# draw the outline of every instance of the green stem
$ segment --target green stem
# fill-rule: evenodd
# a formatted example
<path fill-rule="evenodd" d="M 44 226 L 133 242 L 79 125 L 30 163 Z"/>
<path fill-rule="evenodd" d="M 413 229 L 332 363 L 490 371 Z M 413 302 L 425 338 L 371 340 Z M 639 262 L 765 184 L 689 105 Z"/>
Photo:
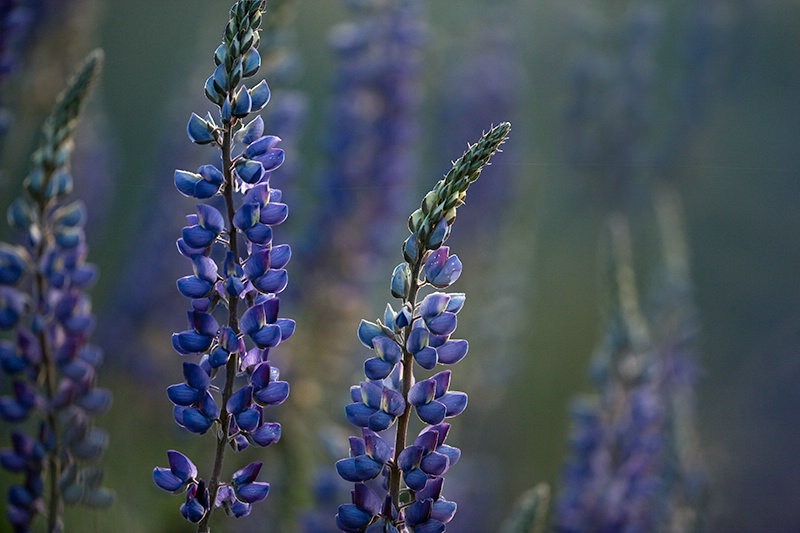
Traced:
<path fill-rule="evenodd" d="M 388 482 L 390 493 L 394 507 L 399 511 L 401 506 L 400 497 L 401 480 L 402 476 L 397 463 L 399 455 L 406 447 L 407 435 L 411 412 L 411 406 L 408 401 L 408 396 L 413 378 L 413 355 L 407 351 L 404 342 L 401 347 L 403 351 L 403 363 L 402 391 L 405 407 L 403 414 L 398 418 L 393 461 L 389 464 L 390 470 Z M 409 305 L 413 316 L 417 296 L 420 286 L 418 281 L 423 262 L 420 256 L 411 268 L 411 283 L 408 294 L 403 305 Z M 408 338 L 414 321 L 404 328 L 404 338 Z M 422 249 L 421 244 L 418 249 Z"/>
<path fill-rule="evenodd" d="M 48 452 L 46 457 L 48 485 L 47 518 L 47 533 L 56 533 L 62 530 L 61 523 L 61 494 L 59 484 L 61 473 L 61 463 L 60 459 L 61 445 L 56 416 L 51 407 L 53 398 L 56 392 L 56 369 L 47 336 L 47 328 L 41 328 L 37 335 L 42 361 L 44 390 L 48 405 L 44 414 L 45 422 L 53 436 L 55 443 L 54 450 Z M 39 268 L 45 252 L 46 244 L 50 239 L 46 223 L 47 201 L 37 197 L 38 216 L 41 234 L 34 253 L 36 267 L 35 280 L 37 305 L 36 314 L 44 317 L 47 312 L 46 294 L 47 290 L 47 280 Z M 44 180 L 45 190 L 52 175 L 53 171 L 48 171 Z"/>
<path fill-rule="evenodd" d="M 233 392 L 233 386 L 239 363 L 238 357 L 231 356 L 226 365 L 226 381 L 222 392 L 221 413 L 219 419 L 220 428 L 217 437 L 214 465 L 208 487 L 209 493 L 209 510 L 198 524 L 197 533 L 206 533 L 210 531 L 209 522 L 219 488 L 225 451 L 230 437 L 230 414 L 227 410 L 227 404 Z M 224 196 L 227 214 L 229 231 L 229 241 L 228 246 L 235 259 L 238 260 L 238 245 L 236 231 L 233 221 L 235 210 L 233 195 L 235 185 L 232 170 L 231 152 L 232 124 L 224 126 L 222 146 L 222 168 L 225 180 Z M 235 333 L 239 335 L 238 306 L 238 298 L 229 297 L 228 306 L 228 324 Z"/>

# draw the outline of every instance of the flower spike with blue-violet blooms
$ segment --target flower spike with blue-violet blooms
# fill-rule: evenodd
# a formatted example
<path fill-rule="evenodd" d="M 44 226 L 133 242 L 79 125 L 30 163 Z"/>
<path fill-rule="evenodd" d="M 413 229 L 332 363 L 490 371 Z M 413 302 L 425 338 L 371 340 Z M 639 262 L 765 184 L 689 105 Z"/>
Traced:
<path fill-rule="evenodd" d="M 109 442 L 106 432 L 93 426 L 93 416 L 106 411 L 112 401 L 110 391 L 96 387 L 98 370 L 103 358 L 98 348 L 87 342 L 95 324 L 87 292 L 97 278 L 97 269 L 86 261 L 88 251 L 84 233 L 86 209 L 82 201 L 66 199 L 73 189 L 70 161 L 76 124 L 101 68 L 103 53 L 97 49 L 86 58 L 57 100 L 55 109 L 43 126 L 43 140 L 32 156 L 33 168 L 23 182 L 23 193 L 8 208 L 8 223 L 25 234 L 25 245 L 0 244 L 0 370 L 10 378 L 11 394 L 0 396 L 0 419 L 17 427 L 11 432 L 11 448 L 0 450 L 0 467 L 24 479 L 9 488 L 6 516 L 14 531 L 28 532 L 36 516 L 43 515 L 48 533 L 64 531 L 63 504 L 82 504 L 100 508 L 112 504 L 113 494 L 102 486 L 103 471 L 98 464 Z"/>
<path fill-rule="evenodd" d="M 467 354 L 468 341 L 451 339 L 457 324 L 457 315 L 466 300 L 463 293 L 446 293 L 435 290 L 449 288 L 463 271 L 461 262 L 444 244 L 455 220 L 457 208 L 464 203 L 468 187 L 479 177 L 481 170 L 506 139 L 511 124 L 502 123 L 486 133 L 459 158 L 448 173 L 424 198 L 420 207 L 407 220 L 411 234 L 402 246 L 404 261 L 394 269 L 390 285 L 392 295 L 402 301 L 396 310 L 388 303 L 383 318 L 372 322 L 363 320 L 358 328 L 358 339 L 375 354 L 364 363 L 366 379 L 351 389 L 351 402 L 345 409 L 347 419 L 361 430 L 361 437 L 350 437 L 350 455 L 335 464 L 342 479 L 355 483 L 351 503 L 341 505 L 335 519 L 340 530 L 350 533 L 371 532 L 442 532 L 456 512 L 456 503 L 445 499 L 442 493 L 445 472 L 459 460 L 461 450 L 444 443 L 451 425 L 444 420 L 456 416 L 466 409 L 467 394 L 450 390 L 451 370 L 443 370 L 419 381 L 415 381 L 415 365 L 429 371 L 439 365 L 454 365 Z M 413 411 L 425 426 L 411 444 L 406 443 Z M 394 445 L 380 434 L 395 425 Z M 431 287 L 430 292 L 420 299 L 420 291 Z"/>
<path fill-rule="evenodd" d="M 295 321 L 279 317 L 279 296 L 289 281 L 285 267 L 291 256 L 290 246 L 273 244 L 273 227 L 285 221 L 289 209 L 281 201 L 281 191 L 270 187 L 270 173 L 281 165 L 285 157 L 278 137 L 264 134 L 264 121 L 256 114 L 266 106 L 271 94 L 265 80 L 248 87 L 241 82 L 255 75 L 260 68 L 259 31 L 266 2 L 262 0 L 242 0 L 233 4 L 222 42 L 214 53 L 215 70 L 205 84 L 205 96 L 220 109 L 218 116 L 192 114 L 186 129 L 193 143 L 219 148 L 219 165 L 203 165 L 195 172 L 176 170 L 174 177 L 175 186 L 183 195 L 208 202 L 198 204 L 177 242 L 178 251 L 191 262 L 192 273 L 177 280 L 178 291 L 191 301 L 187 329 L 172 336 L 172 346 L 181 355 L 198 359 L 183 362 L 183 381 L 167 388 L 176 423 L 191 433 L 203 434 L 211 430 L 217 439 L 211 476 L 204 478 L 189 457 L 173 449 L 167 453 L 169 466 L 154 468 L 153 479 L 162 490 L 185 495 L 179 511 L 186 520 L 197 524 L 197 532 L 209 532 L 209 519 L 217 506 L 236 518 L 248 515 L 253 504 L 266 498 L 270 484 L 256 480 L 263 463 L 253 462 L 223 480 L 223 460 L 228 447 L 239 452 L 250 446 L 265 447 L 280 440 L 281 425 L 267 420 L 268 407 L 284 403 L 289 393 L 289 384 L 279 379 L 279 370 L 269 362 L 269 351 L 293 335 Z M 221 210 L 211 204 L 216 200 L 225 207 Z"/>

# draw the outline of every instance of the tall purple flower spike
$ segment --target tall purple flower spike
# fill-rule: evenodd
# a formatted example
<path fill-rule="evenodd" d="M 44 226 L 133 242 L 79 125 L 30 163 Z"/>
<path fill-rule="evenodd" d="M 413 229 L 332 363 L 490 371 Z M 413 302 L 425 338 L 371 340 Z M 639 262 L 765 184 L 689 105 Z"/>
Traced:
<path fill-rule="evenodd" d="M 157 485 L 168 492 L 186 492 L 180 514 L 197 525 L 197 532 L 207 532 L 213 509 L 222 508 L 226 514 L 236 517 L 249 515 L 252 505 L 266 498 L 270 484 L 255 480 L 263 464 L 257 461 L 234 473 L 229 483 L 222 480 L 222 461 L 228 447 L 238 452 L 250 446 L 266 447 L 280 440 L 281 425 L 267 419 L 269 408 L 285 401 L 289 393 L 289 383 L 279 380 L 278 369 L 268 362 L 269 351 L 290 338 L 296 329 L 294 320 L 279 317 L 279 295 L 289 283 L 285 267 L 292 255 L 288 244 L 274 244 L 274 228 L 286 220 L 289 208 L 281 200 L 281 191 L 270 186 L 270 176 L 286 159 L 277 136 L 265 135 L 263 120 L 257 114 L 270 100 L 270 89 L 264 80 L 249 88 L 240 82 L 256 74 L 262 61 L 257 50 L 265 0 L 241 0 L 233 4 L 223 38 L 214 55 L 215 70 L 205 83 L 205 96 L 218 107 L 218 116 L 191 114 L 186 130 L 191 142 L 220 150 L 220 165 L 203 165 L 195 171 L 177 170 L 174 175 L 175 186 L 182 195 L 215 203 L 198 203 L 177 241 L 178 252 L 191 261 L 192 273 L 177 280 L 177 290 L 191 301 L 187 329 L 172 335 L 172 346 L 179 355 L 198 358 L 197 362 L 183 362 L 184 382 L 169 386 L 166 393 L 174 405 L 173 419 L 188 431 L 199 434 L 211 431 L 216 437 L 215 462 L 209 478 L 200 477 L 190 460 L 177 452 L 170 452 L 170 469 L 156 468 L 152 474 Z M 238 383 L 236 377 L 245 376 L 245 383 Z"/>
<path fill-rule="evenodd" d="M 455 163 L 453 168 L 423 200 L 420 209 L 412 213 L 408 223 L 411 234 L 402 247 L 405 261 L 394 269 L 390 286 L 391 294 L 402 301 L 398 311 L 388 304 L 382 318 L 374 322 L 363 320 L 358 327 L 357 335 L 362 344 L 375 352 L 364 364 L 366 380 L 351 388 L 351 403 L 344 408 L 348 421 L 362 430 L 362 437 L 350 437 L 350 456 L 337 462 L 337 471 L 344 480 L 355 483 L 351 503 L 339 506 L 336 525 L 344 532 L 389 531 L 443 531 L 456 512 L 456 504 L 442 498 L 443 474 L 460 459 L 460 450 L 443 443 L 451 426 L 443 419 L 455 417 L 466 409 L 467 394 L 450 390 L 451 370 L 445 370 L 419 381 L 415 381 L 414 366 L 430 370 L 441 364 L 454 365 L 467 354 L 468 342 L 450 338 L 457 326 L 457 315 L 465 303 L 464 293 L 444 293 L 435 289 L 445 289 L 457 280 L 462 270 L 461 262 L 443 244 L 450 234 L 457 207 L 463 203 L 467 188 L 478 178 L 481 169 L 505 139 L 511 125 L 504 123 L 488 132 Z M 426 426 L 410 446 L 406 442 L 410 419 L 413 412 Z M 394 447 L 385 441 L 379 434 L 396 425 Z M 380 485 L 370 482 L 381 476 L 384 480 Z M 420 291 L 432 287 L 423 298 Z"/>

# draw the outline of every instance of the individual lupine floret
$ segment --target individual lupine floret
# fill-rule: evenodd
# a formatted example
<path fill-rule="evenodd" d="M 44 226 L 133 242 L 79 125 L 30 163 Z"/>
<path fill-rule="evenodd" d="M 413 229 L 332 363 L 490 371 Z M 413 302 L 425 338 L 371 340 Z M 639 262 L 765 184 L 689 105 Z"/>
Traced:
<path fill-rule="evenodd" d="M 351 388 L 351 398 L 354 402 L 346 407 L 346 415 L 349 421 L 357 427 L 368 428 L 374 431 L 383 431 L 392 425 L 397 417 L 405 411 L 405 401 L 402 394 L 384 385 L 380 385 L 369 381 L 365 381 Z"/>
<path fill-rule="evenodd" d="M 266 106 L 271 94 L 265 80 L 248 89 L 241 81 L 256 74 L 260 66 L 259 36 L 264 0 L 241 0 L 233 4 L 223 38 L 214 55 L 215 69 L 205 84 L 206 97 L 219 107 L 219 116 L 191 114 L 186 130 L 191 142 L 221 149 L 220 166 L 204 165 L 195 173 L 179 170 L 173 175 L 176 188 L 184 195 L 205 200 L 221 195 L 225 211 L 200 203 L 177 241 L 178 251 L 192 262 L 193 275 L 181 277 L 177 283 L 179 293 L 192 300 L 188 329 L 172 336 L 174 350 L 184 356 L 200 355 L 198 363 L 184 363 L 185 383 L 171 386 L 168 390 L 176 422 L 193 433 L 203 433 L 215 427 L 216 445 L 215 462 L 211 477 L 189 485 L 181 513 L 187 520 L 198 523 L 198 531 L 208 532 L 210 516 L 216 506 L 237 517 L 249 515 L 251 504 L 266 498 L 268 485 L 254 480 L 262 465 L 258 462 L 235 474 L 232 483 L 224 483 L 221 478 L 222 462 L 227 446 L 238 452 L 252 445 L 264 447 L 280 440 L 281 426 L 265 419 L 265 408 L 284 402 L 289 392 L 288 383 L 278 380 L 278 371 L 268 363 L 269 350 L 292 336 L 296 322 L 279 316 L 279 294 L 287 287 L 288 277 L 285 267 L 292 255 L 288 245 L 273 245 L 273 227 L 287 220 L 288 208 L 281 200 L 280 190 L 270 188 L 270 174 L 283 163 L 285 156 L 277 136 L 264 135 L 264 121 L 258 116 L 246 119 Z M 217 386 L 211 383 L 221 374 L 225 383 Z"/>
<path fill-rule="evenodd" d="M 8 224 L 25 233 L 25 247 L 0 244 L 0 330 L 12 330 L 13 341 L 0 341 L 0 368 L 15 377 L 11 383 L 12 395 L 0 397 L 0 417 L 10 423 L 25 423 L 38 417 L 38 434 L 33 439 L 15 431 L 10 453 L 3 453 L 2 467 L 25 475 L 23 483 L 13 486 L 9 493 L 8 519 L 18 531 L 26 531 L 37 514 L 46 515 L 48 531 L 63 527 L 63 504 L 80 503 L 96 507 L 110 505 L 113 495 L 101 486 L 102 470 L 96 464 L 107 447 L 108 434 L 92 426 L 92 416 L 107 410 L 111 402 L 111 392 L 96 388 L 97 370 L 103 360 L 98 350 L 86 344 L 94 326 L 90 300 L 85 292 L 96 280 L 97 269 L 86 262 L 87 250 L 84 235 L 87 211 L 81 201 L 65 201 L 73 186 L 69 165 L 75 128 L 84 103 L 91 90 L 102 60 L 102 52 L 96 51 L 89 56 L 60 96 L 52 113 L 42 128 L 43 140 L 32 156 L 33 166 L 23 182 L 23 193 L 8 208 Z"/>
<path fill-rule="evenodd" d="M 444 478 L 438 477 L 429 480 L 425 486 L 415 494 L 416 501 L 410 504 L 404 513 L 406 526 L 415 533 L 443 532 L 446 528 L 445 524 L 451 521 L 457 509 L 457 504 L 444 499 L 441 494 Z"/>
<path fill-rule="evenodd" d="M 457 462 L 460 457 L 460 449 L 443 444 L 451 426 L 447 422 L 424 428 L 415 440 L 413 445 L 406 448 L 398 455 L 397 462 L 398 466 L 403 473 L 403 477 L 408 487 L 415 491 L 421 491 L 429 481 L 438 478 Z"/>
<path fill-rule="evenodd" d="M 350 388 L 352 403 L 346 406 L 345 413 L 350 423 L 362 428 L 363 439 L 350 437 L 350 457 L 337 462 L 337 471 L 344 480 L 356 482 L 352 504 L 341 505 L 335 523 L 345 532 L 412 530 L 421 532 L 443 531 L 455 512 L 455 504 L 441 498 L 442 476 L 460 458 L 460 450 L 444 444 L 450 425 L 442 422 L 445 418 L 458 415 L 466 408 L 467 394 L 449 391 L 451 371 L 447 370 L 415 383 L 414 362 L 427 371 L 439 364 L 454 364 L 466 355 L 469 346 L 465 340 L 449 340 L 457 325 L 456 315 L 466 302 L 464 293 L 449 294 L 433 291 L 418 302 L 419 291 L 427 285 L 447 289 L 460 275 L 462 263 L 443 244 L 449 235 L 458 207 L 463 204 L 467 189 L 505 138 L 511 125 L 504 123 L 488 132 L 455 163 L 453 168 L 423 200 L 421 207 L 409 217 L 410 236 L 403 245 L 404 262 L 395 268 L 390 285 L 392 295 L 403 300 L 398 312 L 387 304 L 382 321 L 370 322 L 362 319 L 358 329 L 358 339 L 377 354 L 364 365 L 368 380 Z M 427 424 L 411 446 L 405 444 L 412 410 Z M 363 484 L 383 473 L 385 477 L 383 498 Z M 391 449 L 377 434 L 396 423 L 395 446 Z"/>
<path fill-rule="evenodd" d="M 433 426 L 440 423 L 446 418 L 457 416 L 465 410 L 467 403 L 467 395 L 462 392 L 453 392 L 448 390 L 452 371 L 447 370 L 438 373 L 430 378 L 415 383 L 408 392 L 408 402 L 415 407 L 418 417 L 423 421 Z"/>
<path fill-rule="evenodd" d="M 347 481 L 356 482 L 364 482 L 375 478 L 382 473 L 385 465 L 391 457 L 392 449 L 378 434 L 368 429 L 362 429 L 363 438 L 350 437 L 350 457 L 336 462 L 336 469 L 340 476 Z"/>

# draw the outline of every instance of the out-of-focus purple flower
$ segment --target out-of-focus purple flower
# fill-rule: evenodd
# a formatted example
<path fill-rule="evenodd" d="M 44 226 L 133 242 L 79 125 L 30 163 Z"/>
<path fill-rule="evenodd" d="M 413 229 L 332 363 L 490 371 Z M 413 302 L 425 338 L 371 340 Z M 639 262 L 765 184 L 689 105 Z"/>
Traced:
<path fill-rule="evenodd" d="M 81 201 L 66 201 L 73 185 L 69 164 L 77 120 L 92 87 L 102 60 L 102 52 L 94 51 L 69 82 L 43 127 L 43 140 L 32 156 L 33 166 L 22 184 L 24 192 L 8 208 L 8 223 L 24 234 L 24 247 L 0 244 L 0 329 L 12 331 L 13 342 L 5 340 L 0 343 L 0 369 L 13 376 L 12 395 L 0 397 L 0 417 L 13 424 L 31 422 L 40 429 L 33 439 L 16 431 L 12 437 L 12 450 L 2 453 L 1 465 L 10 471 L 24 474 L 24 481 L 10 488 L 8 518 L 16 530 L 27 531 L 36 515 L 46 515 L 48 529 L 54 530 L 61 519 L 63 503 L 82 503 L 94 506 L 109 506 L 114 496 L 97 481 L 102 469 L 95 464 L 107 448 L 107 433 L 92 427 L 92 416 L 107 410 L 111 402 L 111 392 L 96 387 L 98 369 L 102 362 L 100 351 L 88 343 L 94 324 L 90 299 L 86 293 L 96 279 L 96 267 L 86 262 L 88 251 L 84 235 L 86 209 Z M 45 469 L 48 478 L 60 480 L 44 492 Z"/>

